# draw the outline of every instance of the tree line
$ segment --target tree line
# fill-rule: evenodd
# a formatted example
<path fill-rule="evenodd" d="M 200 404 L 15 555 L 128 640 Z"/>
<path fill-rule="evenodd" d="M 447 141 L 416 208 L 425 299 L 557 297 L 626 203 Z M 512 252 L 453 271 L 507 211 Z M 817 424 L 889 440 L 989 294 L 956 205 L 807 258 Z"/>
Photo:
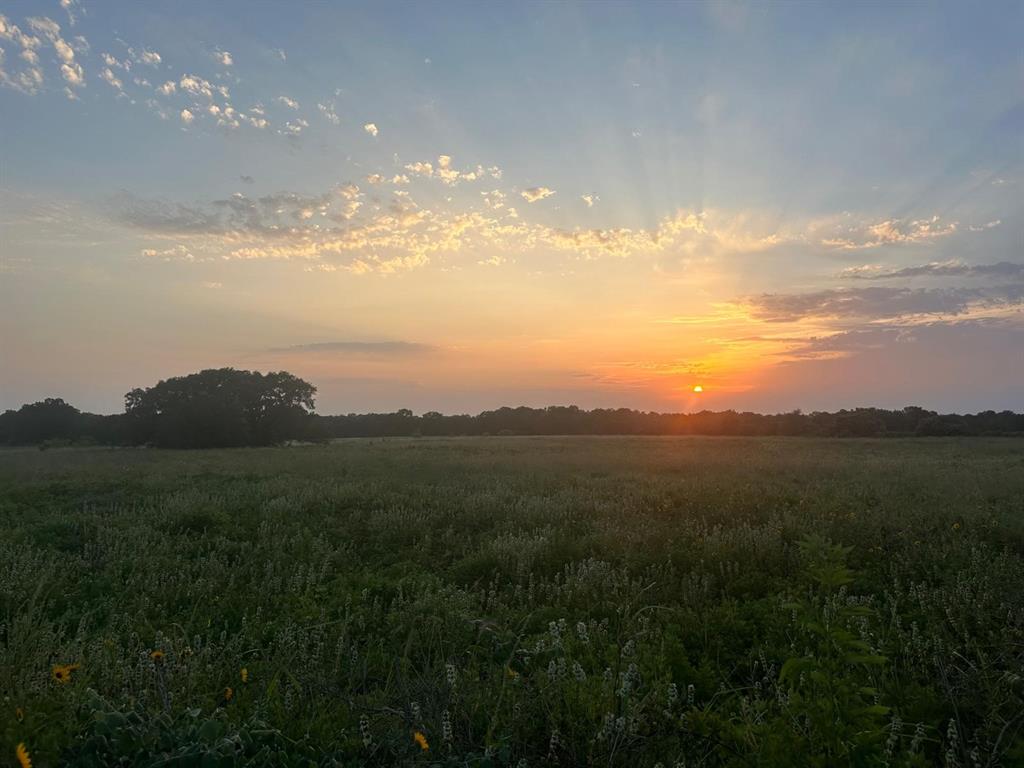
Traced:
<path fill-rule="evenodd" d="M 315 386 L 287 372 L 262 373 L 222 368 L 164 380 L 151 387 L 134 389 L 125 395 L 125 413 L 110 415 L 87 414 L 58 398 L 51 398 L 0 414 L 0 444 L 49 446 L 80 444 L 198 448 L 274 445 L 290 441 L 319 441 L 347 437 L 529 435 L 696 435 L 866 437 L 901 436 L 1024 436 L 1024 413 L 987 411 L 974 414 L 942 414 L 916 406 L 899 409 L 861 408 L 828 412 L 765 414 L 732 411 L 687 413 L 656 413 L 623 408 L 585 410 L 575 406 L 505 407 L 473 415 L 415 414 L 406 408 L 394 412 L 322 416 L 315 413 Z"/>

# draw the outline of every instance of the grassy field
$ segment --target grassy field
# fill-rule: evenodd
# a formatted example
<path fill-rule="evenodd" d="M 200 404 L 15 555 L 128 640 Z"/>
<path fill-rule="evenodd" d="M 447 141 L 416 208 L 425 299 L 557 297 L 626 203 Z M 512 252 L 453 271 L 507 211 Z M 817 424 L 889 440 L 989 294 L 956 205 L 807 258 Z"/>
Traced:
<path fill-rule="evenodd" d="M 100 449 L 0 451 L 0 765 L 16 765 L 15 745 L 24 744 L 36 765 L 393 765 L 406 763 L 495 766 L 1024 766 L 1024 440 L 850 440 L 702 438 L 482 438 L 347 441 L 327 446 L 199 452 Z"/>

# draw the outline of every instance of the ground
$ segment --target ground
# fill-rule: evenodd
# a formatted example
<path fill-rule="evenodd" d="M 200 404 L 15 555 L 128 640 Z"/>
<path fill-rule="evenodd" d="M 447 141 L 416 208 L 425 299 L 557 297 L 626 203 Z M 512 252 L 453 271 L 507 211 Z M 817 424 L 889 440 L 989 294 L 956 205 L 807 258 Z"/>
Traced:
<path fill-rule="evenodd" d="M 7 450 L 0 453 L 0 763 L 16 764 L 15 747 L 23 743 L 37 765 L 231 765 L 710 765 L 1022 765 L 1024 713 L 1024 439 L 853 440 L 709 438 L 469 438 L 340 441 L 326 446 L 181 452 L 140 449 Z"/>

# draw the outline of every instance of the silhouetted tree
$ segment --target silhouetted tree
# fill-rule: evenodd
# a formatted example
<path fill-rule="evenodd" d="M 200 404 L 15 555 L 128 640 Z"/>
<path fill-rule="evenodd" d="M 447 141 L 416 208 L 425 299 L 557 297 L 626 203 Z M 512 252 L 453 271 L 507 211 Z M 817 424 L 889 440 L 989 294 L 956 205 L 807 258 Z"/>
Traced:
<path fill-rule="evenodd" d="M 80 411 L 59 398 L 47 398 L 42 401 L 24 405 L 17 411 L 7 411 L 0 419 L 0 433 L 4 442 L 17 445 L 38 444 L 48 440 L 61 439 L 72 440 L 78 435 Z"/>
<path fill-rule="evenodd" d="M 306 421 L 314 406 L 315 387 L 287 372 L 261 373 L 224 368 L 206 370 L 186 376 L 167 379 L 148 389 L 134 389 L 125 395 L 126 409 L 133 443 L 147 442 L 162 447 L 189 448 L 224 447 L 248 445 L 266 445 L 303 437 L 307 428 Z"/>

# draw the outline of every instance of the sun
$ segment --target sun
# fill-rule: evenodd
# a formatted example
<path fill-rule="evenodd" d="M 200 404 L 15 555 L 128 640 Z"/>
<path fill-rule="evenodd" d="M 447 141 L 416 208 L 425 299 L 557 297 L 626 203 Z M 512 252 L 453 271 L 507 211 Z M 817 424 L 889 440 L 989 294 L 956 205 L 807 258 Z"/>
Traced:
<path fill-rule="evenodd" d="M 702 385 L 698 384 L 693 386 L 692 390 L 694 393 L 698 393 L 698 394 L 703 392 L 703 388 Z"/>

